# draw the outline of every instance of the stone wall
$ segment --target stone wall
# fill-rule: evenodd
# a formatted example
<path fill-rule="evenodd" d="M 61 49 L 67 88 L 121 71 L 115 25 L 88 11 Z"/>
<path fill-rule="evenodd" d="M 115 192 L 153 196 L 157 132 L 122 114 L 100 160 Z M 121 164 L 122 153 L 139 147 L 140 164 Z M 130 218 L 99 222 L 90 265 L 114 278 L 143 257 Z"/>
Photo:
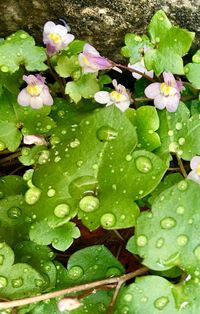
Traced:
<path fill-rule="evenodd" d="M 49 20 L 57 22 L 59 17 L 65 17 L 68 23 L 71 27 L 71 32 L 79 38 L 85 39 L 96 47 L 103 55 L 116 59 L 119 57 L 119 50 L 123 43 L 123 38 L 125 33 L 130 32 L 142 33 L 150 20 L 155 11 L 162 8 L 174 23 L 197 33 L 197 38 L 200 38 L 200 0 L 170 0 L 172 1 L 163 0 L 72 0 L 0 0 L 0 37 L 6 36 L 20 28 L 25 30 L 36 37 L 39 42 L 43 39 L 41 33 L 45 22 Z"/>

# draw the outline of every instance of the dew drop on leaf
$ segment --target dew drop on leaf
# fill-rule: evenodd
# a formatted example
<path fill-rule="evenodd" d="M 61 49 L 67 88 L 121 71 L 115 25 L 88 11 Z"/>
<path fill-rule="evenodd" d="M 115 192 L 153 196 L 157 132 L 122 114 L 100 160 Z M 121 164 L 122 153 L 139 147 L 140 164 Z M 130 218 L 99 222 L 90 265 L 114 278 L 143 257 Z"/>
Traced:
<path fill-rule="evenodd" d="M 9 68 L 6 66 L 1 66 L 1 71 L 4 72 L 4 73 L 9 71 Z"/>
<path fill-rule="evenodd" d="M 39 199 L 41 194 L 41 190 L 39 188 L 35 187 L 31 187 L 25 194 L 25 200 L 27 204 L 32 205 L 36 203 Z"/>
<path fill-rule="evenodd" d="M 7 210 L 7 214 L 9 218 L 16 219 L 20 217 L 22 213 L 20 208 L 16 207 L 12 207 Z"/>
<path fill-rule="evenodd" d="M 70 183 L 69 188 L 69 193 L 70 193 L 72 197 L 79 198 L 80 198 L 85 194 L 89 192 L 90 193 L 95 191 L 97 187 L 97 184 L 98 182 L 96 178 L 92 176 L 83 176 L 75 179 Z"/>
<path fill-rule="evenodd" d="M 131 161 L 132 159 L 132 157 L 129 153 L 128 156 L 127 154 L 125 158 L 127 161 Z"/>
<path fill-rule="evenodd" d="M 147 237 L 145 235 L 141 235 L 139 236 L 138 236 L 136 241 L 138 246 L 142 247 L 146 245 L 148 241 Z"/>
<path fill-rule="evenodd" d="M 154 305 L 156 309 L 160 310 L 164 309 L 169 302 L 169 301 L 168 297 L 163 296 L 155 300 Z"/>
<path fill-rule="evenodd" d="M 35 285 L 38 287 L 42 287 L 44 283 L 43 280 L 39 279 L 35 279 Z"/>
<path fill-rule="evenodd" d="M 42 165 L 43 164 L 44 164 L 48 161 L 50 153 L 50 152 L 46 150 L 45 150 L 43 151 L 42 151 L 38 159 L 38 163 Z"/>
<path fill-rule="evenodd" d="M 12 288 L 18 288 L 22 286 L 23 284 L 23 280 L 20 276 L 20 278 L 14 279 L 11 281 L 12 286 L 14 287 Z"/>
<path fill-rule="evenodd" d="M 114 214 L 110 213 L 108 213 L 104 214 L 101 218 L 101 223 L 102 227 L 107 228 L 113 227 L 114 226 L 116 222 L 116 218 Z"/>
<path fill-rule="evenodd" d="M 200 245 L 196 247 L 194 251 L 194 253 L 198 260 L 200 260 Z"/>
<path fill-rule="evenodd" d="M 179 235 L 177 238 L 177 244 L 180 246 L 185 246 L 186 245 L 188 241 L 188 237 L 187 236 L 183 234 L 184 235 Z"/>
<path fill-rule="evenodd" d="M 55 196 L 56 192 L 54 189 L 49 189 L 47 193 L 48 197 L 52 197 Z"/>
<path fill-rule="evenodd" d="M 75 148 L 79 146 L 80 145 L 80 141 L 77 139 L 73 140 L 75 141 L 70 142 L 70 146 L 71 148 Z"/>
<path fill-rule="evenodd" d="M 98 209 L 99 207 L 99 200 L 98 198 L 91 195 L 89 195 L 84 197 L 80 200 L 79 205 L 80 209 L 85 212 L 92 212 Z"/>
<path fill-rule="evenodd" d="M 68 204 L 62 203 L 64 204 L 60 204 L 55 207 L 54 212 L 55 216 L 59 218 L 63 218 L 68 215 L 70 210 L 70 206 Z"/>
<path fill-rule="evenodd" d="M 84 272 L 82 268 L 83 267 L 77 266 L 73 266 L 72 268 L 68 270 L 68 275 L 71 279 L 76 280 L 83 276 Z"/>
<path fill-rule="evenodd" d="M 150 159 L 144 156 L 142 156 L 138 157 L 135 161 L 136 167 L 137 168 L 139 172 L 144 173 L 148 173 L 152 168 L 152 164 Z"/>
<path fill-rule="evenodd" d="M 119 268 L 115 267 L 109 267 L 106 273 L 106 277 L 115 277 L 121 275 L 121 270 Z"/>
<path fill-rule="evenodd" d="M 185 138 L 181 137 L 182 138 L 179 138 L 178 142 L 180 145 L 184 145 L 185 141 Z"/>
<path fill-rule="evenodd" d="M 165 217 L 167 218 L 162 219 L 160 223 L 161 227 L 161 228 L 166 229 L 170 229 L 176 226 L 176 220 L 174 218 L 170 217 Z"/>
<path fill-rule="evenodd" d="M 176 210 L 177 214 L 181 215 L 184 214 L 185 208 L 183 206 L 179 206 L 179 208 L 178 206 Z"/>
<path fill-rule="evenodd" d="M 165 241 L 163 237 L 162 237 L 158 239 L 156 243 L 156 247 L 159 248 L 161 248 L 164 244 Z"/>
<path fill-rule="evenodd" d="M 182 123 L 178 122 L 179 123 L 176 123 L 175 127 L 177 130 L 181 130 L 182 128 Z"/>
<path fill-rule="evenodd" d="M 0 276 L 0 288 L 3 288 L 7 286 L 8 282 L 6 277 L 2 276 Z"/>
<path fill-rule="evenodd" d="M 188 186 L 187 182 L 184 180 L 180 181 L 178 184 L 178 188 L 180 191 L 184 191 L 187 190 Z"/>
<path fill-rule="evenodd" d="M 118 135 L 118 133 L 115 129 L 108 126 L 103 126 L 97 130 L 97 138 L 101 141 L 111 141 L 115 139 Z"/>
<path fill-rule="evenodd" d="M 127 294 L 125 294 L 124 299 L 126 302 L 131 302 L 133 298 L 133 296 L 129 293 Z"/>

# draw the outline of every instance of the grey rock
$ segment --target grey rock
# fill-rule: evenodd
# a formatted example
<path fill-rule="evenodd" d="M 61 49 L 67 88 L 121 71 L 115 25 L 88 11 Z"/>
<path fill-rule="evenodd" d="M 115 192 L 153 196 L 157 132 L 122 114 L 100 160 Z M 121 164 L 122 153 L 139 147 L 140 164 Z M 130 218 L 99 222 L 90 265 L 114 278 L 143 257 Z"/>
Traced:
<path fill-rule="evenodd" d="M 67 21 L 71 28 L 71 32 L 78 38 L 86 40 L 93 45 L 104 55 L 115 60 L 120 59 L 119 52 L 123 44 L 124 35 L 128 32 L 143 33 L 156 10 L 163 9 L 174 24 L 196 32 L 198 43 L 200 39 L 200 0 L 170 0 L 172 1 L 163 0 L 71 0 L 0 0 L 0 37 L 4 37 L 19 29 L 23 29 L 28 32 L 36 38 L 37 42 L 42 43 L 42 32 L 44 23 L 49 20 L 57 22 L 60 17 L 64 17 Z"/>

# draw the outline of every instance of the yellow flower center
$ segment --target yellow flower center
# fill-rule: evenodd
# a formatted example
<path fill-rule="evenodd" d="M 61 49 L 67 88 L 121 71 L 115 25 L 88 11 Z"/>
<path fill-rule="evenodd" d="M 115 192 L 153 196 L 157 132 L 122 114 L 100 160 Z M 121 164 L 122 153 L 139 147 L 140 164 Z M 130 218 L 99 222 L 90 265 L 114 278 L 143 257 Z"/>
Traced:
<path fill-rule="evenodd" d="M 197 175 L 200 176 L 200 161 L 197 166 L 196 171 Z"/>
<path fill-rule="evenodd" d="M 160 90 L 163 95 L 166 96 L 174 96 L 177 92 L 177 90 L 173 87 L 170 86 L 165 83 L 162 83 L 160 86 Z"/>
<path fill-rule="evenodd" d="M 43 86 L 41 85 L 28 85 L 27 88 L 27 92 L 32 96 L 38 96 L 41 92 L 43 88 Z"/>
<path fill-rule="evenodd" d="M 54 42 L 54 43 L 58 43 L 61 39 L 60 35 L 59 35 L 55 33 L 50 33 L 48 37 L 48 38 Z"/>
<path fill-rule="evenodd" d="M 110 93 L 112 99 L 117 102 L 120 102 L 128 100 L 126 99 L 128 98 L 124 95 L 119 93 L 120 92 L 114 91 L 112 93 L 111 91 L 111 95 Z"/>

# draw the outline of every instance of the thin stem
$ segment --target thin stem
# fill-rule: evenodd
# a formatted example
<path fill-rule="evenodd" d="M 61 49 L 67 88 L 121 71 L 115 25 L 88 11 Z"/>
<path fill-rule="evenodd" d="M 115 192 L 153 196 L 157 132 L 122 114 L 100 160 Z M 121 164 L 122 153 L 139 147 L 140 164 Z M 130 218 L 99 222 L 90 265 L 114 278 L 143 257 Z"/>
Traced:
<path fill-rule="evenodd" d="M 108 285 L 116 283 L 117 284 L 120 282 L 124 282 L 129 280 L 133 278 L 144 274 L 148 272 L 148 268 L 147 267 L 143 267 L 133 272 L 117 277 L 109 278 L 86 284 L 84 284 L 70 288 L 64 289 L 57 291 L 46 293 L 44 294 L 31 297 L 12 301 L 4 302 L 0 302 L 0 309 L 4 309 L 22 306 L 25 305 L 50 299 L 77 292 L 96 288 L 97 287 Z"/>
<path fill-rule="evenodd" d="M 186 179 L 187 177 L 187 173 L 185 169 L 181 159 L 179 158 L 177 154 L 176 155 L 176 156 L 178 163 L 179 166 L 182 174 Z"/>
<path fill-rule="evenodd" d="M 19 152 L 16 152 L 8 156 L 1 159 L 0 160 L 0 164 L 4 163 L 8 161 L 11 161 L 12 159 L 16 159 L 15 158 L 20 156 L 21 155 L 21 151 L 17 151 Z"/>
<path fill-rule="evenodd" d="M 127 70 L 131 72 L 136 73 L 140 75 L 148 80 L 152 82 L 156 82 L 154 79 L 140 71 L 136 70 L 124 65 L 115 63 L 113 61 L 113 65 L 120 68 Z"/>
<path fill-rule="evenodd" d="M 107 313 L 108 314 L 113 312 L 113 309 L 116 302 L 116 300 L 122 285 L 123 285 L 124 282 L 123 281 L 119 281 L 116 288 L 111 300 L 111 301 L 108 308 Z"/>
<path fill-rule="evenodd" d="M 145 97 L 140 97 L 142 98 L 134 98 L 134 101 L 137 102 L 148 102 L 153 100 Z"/>
<path fill-rule="evenodd" d="M 56 81 L 57 81 L 61 89 L 61 94 L 62 92 L 63 97 L 66 97 L 65 92 L 65 87 L 64 87 L 62 79 L 53 71 L 50 60 L 49 56 L 47 56 L 47 62 L 49 69 L 50 73 L 55 80 Z"/>

